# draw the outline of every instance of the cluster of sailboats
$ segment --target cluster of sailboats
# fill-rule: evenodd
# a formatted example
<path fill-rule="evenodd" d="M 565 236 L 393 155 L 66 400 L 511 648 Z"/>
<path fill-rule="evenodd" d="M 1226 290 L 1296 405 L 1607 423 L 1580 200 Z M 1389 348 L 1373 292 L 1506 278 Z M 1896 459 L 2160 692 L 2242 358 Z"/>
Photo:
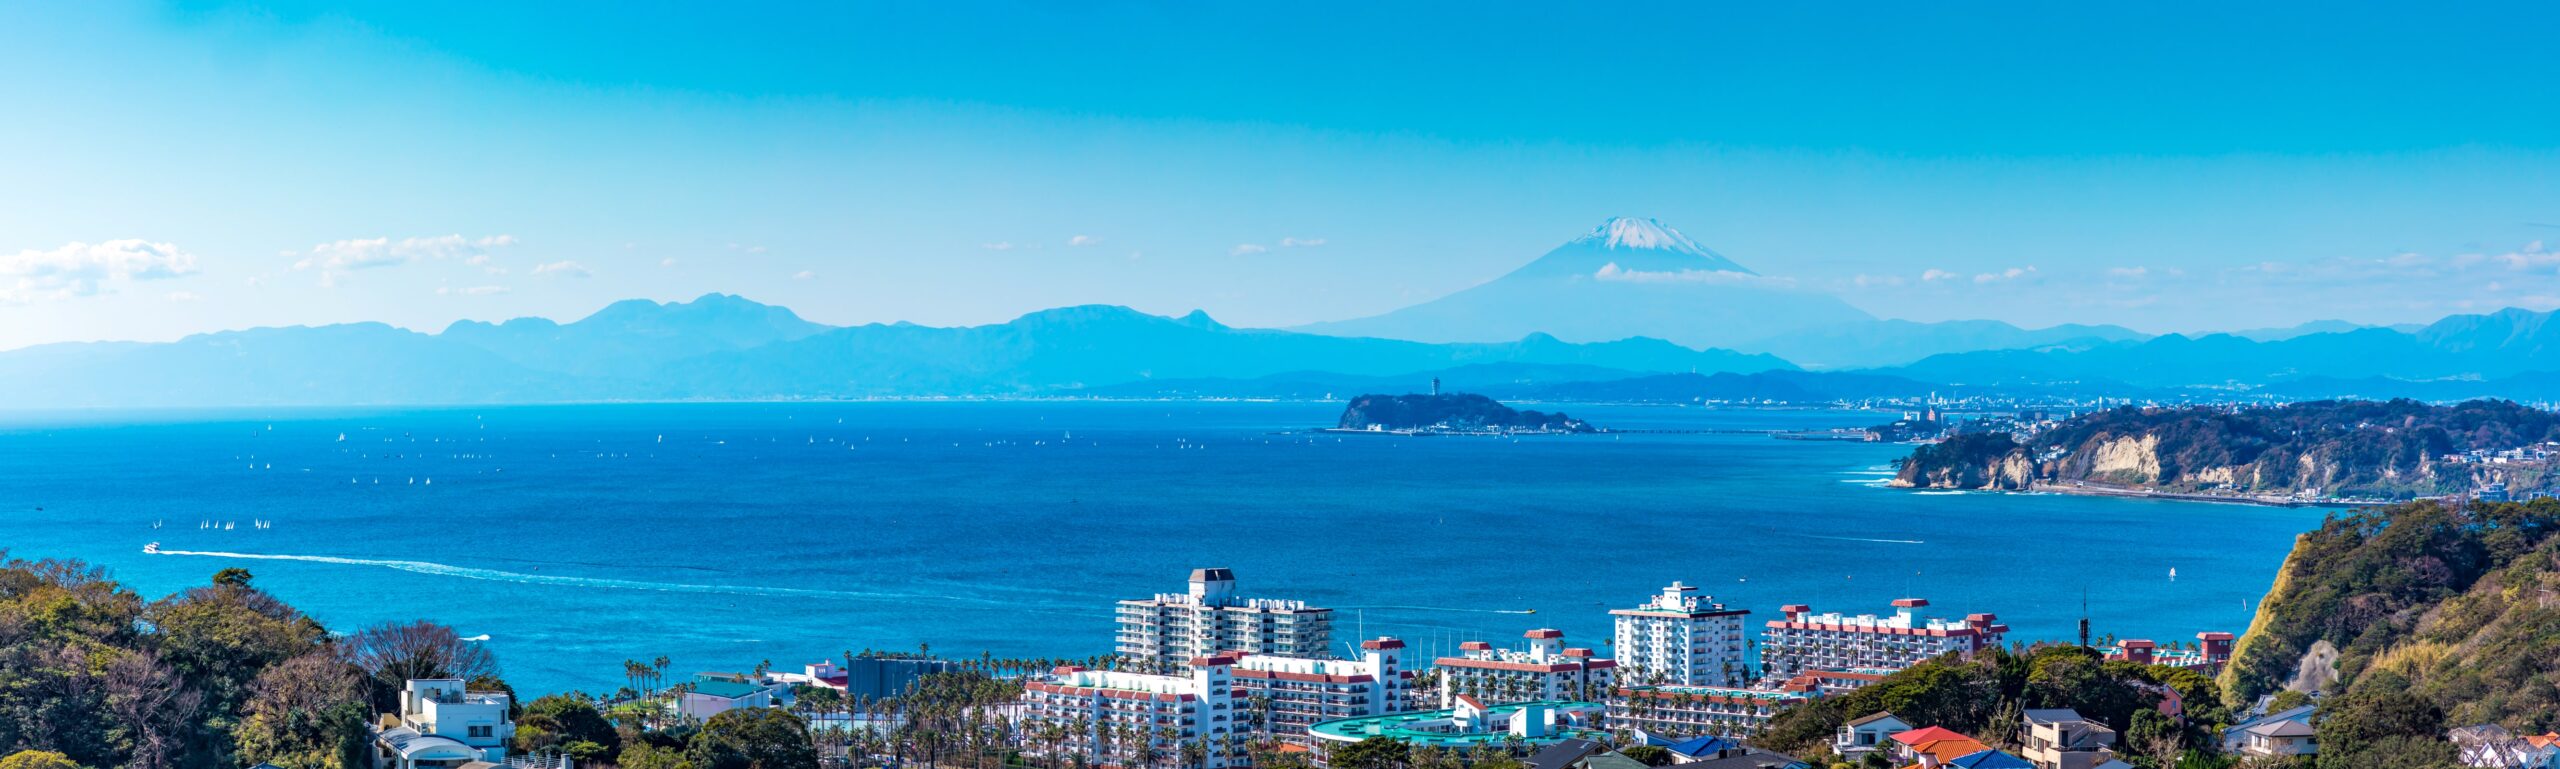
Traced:
<path fill-rule="evenodd" d="M 232 531 L 236 529 L 237 521 L 229 521 L 217 522 L 206 519 L 200 521 L 199 530 L 206 530 Z M 254 518 L 251 522 L 253 530 L 271 529 L 273 525 L 272 521 Z M 155 520 L 150 528 L 161 529 L 165 527 L 165 520 Z"/>

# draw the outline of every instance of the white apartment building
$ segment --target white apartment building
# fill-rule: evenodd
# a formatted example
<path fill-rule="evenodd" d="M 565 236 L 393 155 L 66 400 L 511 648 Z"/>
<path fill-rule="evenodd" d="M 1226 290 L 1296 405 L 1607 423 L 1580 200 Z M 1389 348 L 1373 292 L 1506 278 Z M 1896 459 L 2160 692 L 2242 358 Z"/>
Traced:
<path fill-rule="evenodd" d="M 1225 652 L 1309 658 L 1325 654 L 1330 641 L 1332 610 L 1290 600 L 1243 598 L 1235 594 L 1235 577 L 1228 568 L 1205 568 L 1192 571 L 1187 594 L 1159 594 L 1151 598 L 1118 602 L 1116 648 L 1119 655 L 1145 663 L 1159 670 L 1178 670 L 1189 660 Z"/>
<path fill-rule="evenodd" d="M 506 693 L 467 691 L 461 679 L 416 679 L 405 682 L 394 725 L 380 726 L 376 732 L 373 762 L 376 769 L 455 769 L 475 762 L 504 763 L 515 726 L 507 716 L 513 701 Z"/>
<path fill-rule="evenodd" d="M 1220 769 L 1244 763 L 1246 734 L 1235 698 L 1234 656 L 1214 655 L 1188 661 L 1188 675 L 1166 675 L 1061 667 L 1046 676 L 1024 683 L 1021 722 L 1059 724 L 1082 733 L 1081 754 L 1094 757 L 1099 763 L 1134 766 L 1150 763 L 1148 754 L 1174 755 L 1184 743 L 1199 743 L 1207 752 L 1200 769 Z"/>
<path fill-rule="evenodd" d="M 1730 609 L 1680 582 L 1673 583 L 1640 607 L 1611 610 L 1615 624 L 1614 659 L 1621 665 L 1615 679 L 1628 685 L 1729 686 L 1746 676 L 1746 609 Z"/>
<path fill-rule="evenodd" d="M 1411 673 L 1400 663 L 1406 644 L 1399 639 L 1384 637 L 1360 642 L 1361 655 L 1353 659 L 1319 659 L 1243 654 L 1233 669 L 1240 731 L 1249 733 L 1256 727 L 1257 705 L 1267 709 L 1267 731 L 1276 738 L 1306 740 L 1308 726 L 1323 721 L 1390 714 L 1411 709 Z"/>
<path fill-rule="evenodd" d="M 1560 629 L 1536 629 L 1525 632 L 1526 647 L 1519 650 L 1496 650 L 1488 642 L 1472 641 L 1461 643 L 1462 656 L 1438 658 L 1434 663 L 1441 675 L 1440 690 L 1443 707 L 1455 707 L 1459 696 L 1469 695 L 1488 705 L 1536 701 L 1594 701 L 1608 695 L 1616 661 L 1597 657 L 1590 648 L 1566 648 Z"/>
<path fill-rule="evenodd" d="M 1741 737 L 1756 735 L 1781 709 L 1816 697 L 1811 692 L 1714 686 L 1684 686 L 1666 685 L 1617 688 L 1608 703 L 1608 723 L 1613 727 L 1637 728 L 1651 734 L 1687 737 L 1710 735 Z"/>
<path fill-rule="evenodd" d="M 1917 611 L 1930 605 L 1924 598 L 1906 598 L 1893 601 L 1894 613 L 1885 617 L 1869 614 L 1850 616 L 1835 612 L 1815 615 L 1806 604 L 1783 606 L 1784 619 L 1767 622 L 1760 650 L 1763 666 L 1769 679 L 1789 679 L 1804 673 L 1827 671 L 1897 671 L 1948 653 L 1969 654 L 1980 649 L 1998 647 L 2009 629 L 1989 613 L 1969 614 L 1962 621 L 1922 617 Z"/>

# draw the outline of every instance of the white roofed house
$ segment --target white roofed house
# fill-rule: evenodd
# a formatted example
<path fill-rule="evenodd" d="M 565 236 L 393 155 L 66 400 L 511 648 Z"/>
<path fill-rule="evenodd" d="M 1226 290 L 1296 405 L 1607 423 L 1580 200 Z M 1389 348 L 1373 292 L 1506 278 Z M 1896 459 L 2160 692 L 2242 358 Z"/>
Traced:
<path fill-rule="evenodd" d="M 506 761 L 515 726 L 508 716 L 513 699 L 506 693 L 468 691 L 461 679 L 413 679 L 404 685 L 397 714 L 385 714 L 375 733 L 373 757 L 375 769 L 457 769 L 476 763 L 498 763 Z"/>

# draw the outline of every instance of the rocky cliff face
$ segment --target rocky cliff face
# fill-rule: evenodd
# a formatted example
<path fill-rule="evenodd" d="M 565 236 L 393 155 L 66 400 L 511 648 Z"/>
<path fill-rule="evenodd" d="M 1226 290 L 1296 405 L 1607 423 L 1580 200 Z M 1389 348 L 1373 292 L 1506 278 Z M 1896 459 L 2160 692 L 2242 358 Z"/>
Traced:
<path fill-rule="evenodd" d="M 1896 478 L 1888 484 L 1895 487 L 1997 490 L 2024 490 L 2036 480 L 2036 466 L 2011 436 L 2004 433 L 1959 434 L 1937 444 L 1922 446 L 1900 464 Z"/>
<path fill-rule="evenodd" d="M 2548 463 L 2507 464 L 2484 472 L 2479 464 L 2448 464 L 2445 457 L 2476 449 L 2494 451 L 2529 446 L 2560 438 L 2560 416 L 2502 401 L 2478 401 L 2443 407 L 2409 401 L 2377 402 L 2348 401 L 2299 403 L 2267 408 L 2118 409 L 2082 415 L 2021 441 L 2000 442 L 1963 436 L 1912 453 L 1895 485 L 1950 488 L 2021 488 L 2036 482 L 2086 483 L 2185 493 L 2225 493 L 2377 498 L 2407 498 L 2464 492 L 2494 480 L 2516 491 L 2551 488 L 2556 474 Z"/>

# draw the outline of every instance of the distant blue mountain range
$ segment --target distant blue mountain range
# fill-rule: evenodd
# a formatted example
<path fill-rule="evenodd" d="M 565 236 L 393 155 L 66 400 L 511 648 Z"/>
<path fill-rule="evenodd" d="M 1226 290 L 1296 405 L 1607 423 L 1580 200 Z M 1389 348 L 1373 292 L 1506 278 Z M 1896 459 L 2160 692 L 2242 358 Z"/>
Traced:
<path fill-rule="evenodd" d="M 1618 372 L 1753 372 L 1794 368 L 1779 357 L 1687 348 L 1649 338 L 1574 345 L 1541 334 L 1503 343 L 1439 344 L 1229 328 L 1198 312 L 1179 318 L 1153 316 L 1116 306 L 1080 306 L 1036 312 L 1002 324 L 944 329 L 903 323 L 834 327 L 808 322 L 787 309 L 717 293 L 688 302 L 624 301 L 570 324 L 528 317 L 503 323 L 461 322 L 433 335 L 374 323 L 256 329 L 198 335 L 169 343 L 77 343 L 48 345 L 0 353 L 0 402 L 16 408 L 557 402 L 566 401 L 1074 395 L 1102 386 L 1155 379 L 1260 377 L 1282 372 L 1320 370 L 1348 375 L 1381 376 L 1481 364 L 1571 366 Z"/>

